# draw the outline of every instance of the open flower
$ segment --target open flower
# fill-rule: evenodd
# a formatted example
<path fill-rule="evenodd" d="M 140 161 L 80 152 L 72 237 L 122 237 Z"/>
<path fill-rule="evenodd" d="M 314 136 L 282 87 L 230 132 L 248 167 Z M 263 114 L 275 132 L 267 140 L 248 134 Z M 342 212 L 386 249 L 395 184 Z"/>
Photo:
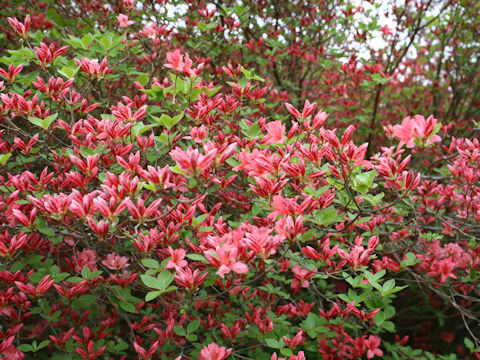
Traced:
<path fill-rule="evenodd" d="M 111 270 L 119 270 L 127 268 L 129 265 L 128 260 L 129 262 L 129 258 L 124 256 L 120 256 L 114 253 L 111 253 L 106 256 L 105 260 L 102 261 L 102 265 L 103 264 Z"/>
<path fill-rule="evenodd" d="M 379 350 L 380 343 L 381 341 L 379 337 L 372 335 L 370 335 L 368 339 L 365 342 L 366 345 L 368 350 L 367 351 L 367 357 L 368 359 L 372 359 L 375 355 L 380 357 L 383 356 L 383 352 L 380 348 Z"/>
<path fill-rule="evenodd" d="M 237 261 L 238 249 L 235 245 L 224 244 L 224 245 L 216 247 L 216 251 L 205 251 L 204 254 L 208 261 L 214 266 L 219 267 L 219 269 L 217 273 L 220 277 L 224 278 L 226 274 L 232 271 L 238 274 L 243 274 L 248 272 L 248 266 L 240 261 Z"/>
<path fill-rule="evenodd" d="M 117 17 L 118 22 L 120 27 L 125 28 L 130 25 L 134 24 L 134 21 L 130 20 L 129 19 L 127 15 L 123 14 L 119 14 Z"/>
<path fill-rule="evenodd" d="M 441 141 L 441 138 L 436 133 L 439 129 L 440 125 L 432 115 L 426 119 L 421 115 L 416 115 L 413 117 L 407 117 L 403 119 L 401 125 L 387 126 L 385 128 L 386 133 L 400 140 L 400 147 L 404 144 L 409 148 L 413 148 L 418 145 L 418 141 L 424 146 Z"/>
<path fill-rule="evenodd" d="M 283 143 L 284 141 L 285 125 L 280 121 L 274 121 L 265 125 L 267 130 L 267 135 L 262 139 L 262 143 L 267 144 Z"/>
<path fill-rule="evenodd" d="M 201 360 L 223 360 L 227 358 L 232 352 L 234 350 L 230 349 L 226 349 L 225 347 L 219 347 L 216 343 L 212 343 L 207 346 L 203 347 L 199 354 L 198 359 Z"/>

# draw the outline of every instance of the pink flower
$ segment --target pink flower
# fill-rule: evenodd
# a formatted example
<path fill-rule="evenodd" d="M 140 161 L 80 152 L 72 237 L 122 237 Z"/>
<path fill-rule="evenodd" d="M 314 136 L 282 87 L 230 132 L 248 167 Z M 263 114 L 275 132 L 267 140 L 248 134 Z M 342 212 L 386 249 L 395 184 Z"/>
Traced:
<path fill-rule="evenodd" d="M 450 277 L 454 279 L 457 279 L 453 272 L 455 270 L 456 264 L 451 257 L 447 257 L 438 261 L 434 260 L 431 266 L 431 271 L 427 274 L 430 276 L 436 276 L 440 275 L 440 280 L 442 284 Z"/>
<path fill-rule="evenodd" d="M 102 265 L 103 264 L 107 267 L 112 270 L 118 270 L 127 268 L 129 266 L 128 262 L 130 258 L 123 256 L 119 256 L 115 253 L 111 253 L 106 256 L 106 259 L 102 261 Z"/>
<path fill-rule="evenodd" d="M 13 83 L 15 78 L 22 70 L 24 66 L 23 64 L 19 64 L 18 66 L 15 66 L 13 63 L 9 65 L 8 70 L 9 71 L 6 71 L 0 68 L 0 76 L 1 76 L 8 80 L 11 85 Z"/>
<path fill-rule="evenodd" d="M 2 357 L 3 355 L 4 359 L 15 360 L 20 360 L 24 359 L 25 356 L 20 350 L 16 349 L 14 345 L 12 344 L 11 344 L 4 348 L 4 350 L 2 352 Z"/>
<path fill-rule="evenodd" d="M 125 28 L 129 25 L 135 24 L 134 23 L 134 21 L 130 20 L 129 19 L 127 15 L 123 14 L 119 14 L 117 17 L 118 22 L 120 27 Z"/>
<path fill-rule="evenodd" d="M 74 60 L 78 67 L 80 65 L 80 69 L 87 74 L 90 79 L 93 79 L 94 74 L 98 81 L 102 79 L 108 74 L 114 71 L 107 66 L 107 57 L 104 57 L 102 61 L 99 64 L 98 59 L 91 59 L 84 57 L 81 60 L 75 59 Z"/>
<path fill-rule="evenodd" d="M 380 30 L 384 36 L 387 35 L 393 35 L 392 30 L 393 29 L 391 29 L 386 25 L 384 25 L 384 26 L 380 28 Z"/>
<path fill-rule="evenodd" d="M 248 266 L 240 261 L 237 261 L 238 250 L 237 246 L 225 244 L 224 245 L 216 247 L 216 251 L 205 251 L 204 254 L 208 261 L 214 266 L 219 267 L 219 269 L 217 273 L 220 277 L 224 278 L 226 274 L 232 271 L 238 274 L 243 274 L 248 272 Z"/>
<path fill-rule="evenodd" d="M 232 352 L 232 349 L 227 349 L 224 347 L 219 347 L 216 343 L 212 343 L 207 346 L 203 347 L 203 348 L 199 354 L 198 359 L 199 360 L 223 360 L 227 358 Z"/>
<path fill-rule="evenodd" d="M 267 124 L 266 125 L 267 132 L 268 134 L 262 139 L 262 143 L 266 144 L 283 143 L 284 141 L 285 125 L 280 121 L 274 121 Z"/>
<path fill-rule="evenodd" d="M 294 275 L 294 279 L 292 280 L 291 287 L 293 289 L 298 289 L 300 286 L 304 288 L 308 288 L 309 287 L 309 283 L 308 279 L 314 276 L 317 270 L 316 268 L 311 271 L 306 269 L 302 269 L 299 264 L 295 264 L 292 269 L 292 271 Z"/>
<path fill-rule="evenodd" d="M 176 269 L 176 273 L 175 280 L 178 285 L 184 287 L 188 289 L 194 289 L 201 285 L 204 281 L 208 273 L 200 274 L 199 268 L 192 272 L 191 268 L 186 267 L 185 269 L 179 268 Z"/>
<path fill-rule="evenodd" d="M 413 148 L 418 145 L 416 144 L 415 139 L 425 146 L 435 142 L 440 142 L 441 138 L 435 134 L 439 129 L 439 124 L 437 124 L 437 120 L 432 115 L 426 119 L 421 115 L 416 115 L 413 117 L 408 117 L 404 118 L 401 125 L 387 126 L 385 128 L 387 135 L 392 135 L 400 140 L 400 147 L 404 144 L 409 148 Z"/>
<path fill-rule="evenodd" d="M 170 155 L 177 164 L 179 168 L 183 171 L 187 173 L 195 173 L 207 171 L 209 170 L 211 163 L 216 154 L 216 149 L 208 150 L 205 155 L 200 154 L 200 152 L 196 149 L 189 148 L 187 151 L 183 151 L 180 147 L 177 147 L 171 151 Z"/>
<path fill-rule="evenodd" d="M 296 118 L 300 118 L 301 114 L 300 113 L 294 106 L 287 102 L 286 101 L 285 106 L 288 112 Z"/>
<path fill-rule="evenodd" d="M 303 343 L 305 338 L 303 330 L 300 329 L 298 333 L 292 338 L 288 338 L 285 336 L 282 337 L 282 338 L 284 342 L 289 348 L 293 349 L 302 344 Z"/>
<path fill-rule="evenodd" d="M 169 253 L 172 258 L 173 259 L 168 260 L 168 261 L 165 267 L 166 269 L 179 268 L 183 268 L 187 266 L 188 262 L 184 259 L 186 255 L 186 250 L 180 248 L 174 250 L 170 245 L 168 248 Z"/>
<path fill-rule="evenodd" d="M 123 7 L 128 9 L 132 9 L 135 5 L 135 1 L 133 0 L 123 0 L 122 3 Z"/>
<path fill-rule="evenodd" d="M 272 230 L 267 228 L 254 228 L 253 230 L 245 234 L 245 241 L 246 245 L 258 255 L 265 259 L 274 254 L 283 241 L 283 236 L 279 235 L 273 236 L 270 234 Z"/>
<path fill-rule="evenodd" d="M 163 66 L 173 69 L 177 71 L 181 72 L 190 77 L 191 76 L 198 75 L 203 68 L 204 62 L 199 64 L 196 69 L 192 69 L 193 62 L 190 58 L 188 54 L 183 55 L 179 49 L 177 49 L 172 52 L 168 52 L 166 53 L 168 63 Z"/>
<path fill-rule="evenodd" d="M 96 269 L 97 258 L 96 253 L 94 250 L 90 250 L 86 249 L 77 254 L 77 260 L 76 258 L 77 266 L 76 270 L 81 271 L 85 266 L 89 267 L 91 269 Z"/>
<path fill-rule="evenodd" d="M 27 39 L 28 37 L 28 31 L 30 27 L 31 22 L 31 18 L 28 14 L 25 18 L 24 22 L 22 23 L 15 18 L 11 18 L 9 17 L 7 18 L 10 25 L 23 39 Z"/>
<path fill-rule="evenodd" d="M 312 200 L 312 196 L 307 196 L 304 200 L 300 205 L 296 202 L 298 197 L 292 198 L 284 198 L 280 195 L 274 195 L 272 204 L 274 209 L 275 210 L 268 215 L 269 218 L 275 218 L 280 215 L 294 215 L 303 214 L 310 206 L 313 202 Z"/>
<path fill-rule="evenodd" d="M 379 356 L 383 356 L 383 351 L 379 349 L 379 346 L 381 341 L 379 337 L 372 335 L 370 335 L 368 339 L 364 341 L 366 345 L 368 350 L 367 351 L 367 357 L 368 359 L 372 359 L 375 355 L 381 357 Z"/>
<path fill-rule="evenodd" d="M 197 143 L 201 143 L 204 138 L 208 135 L 208 128 L 203 125 L 199 126 L 201 127 L 194 127 L 190 126 L 190 134 L 192 135 L 186 136 L 185 135 L 184 139 L 192 139 Z"/>

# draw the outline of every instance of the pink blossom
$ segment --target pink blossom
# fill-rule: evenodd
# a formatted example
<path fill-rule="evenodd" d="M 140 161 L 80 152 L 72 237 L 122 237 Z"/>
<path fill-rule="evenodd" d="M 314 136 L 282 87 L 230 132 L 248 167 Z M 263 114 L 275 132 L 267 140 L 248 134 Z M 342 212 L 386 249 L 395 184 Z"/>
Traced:
<path fill-rule="evenodd" d="M 223 360 L 227 358 L 232 352 L 234 350 L 230 349 L 226 349 L 225 347 L 219 347 L 216 343 L 212 343 L 207 346 L 203 347 L 199 354 L 198 359 L 199 360 Z"/>
<path fill-rule="evenodd" d="M 293 289 L 297 289 L 300 287 L 307 288 L 309 287 L 309 283 L 308 279 L 314 276 L 317 270 L 316 268 L 311 271 L 306 269 L 302 269 L 299 264 L 295 264 L 292 269 L 292 271 L 294 275 L 294 279 L 292 280 L 291 287 Z"/>
<path fill-rule="evenodd" d="M 129 9 L 133 8 L 135 5 L 135 1 L 133 0 L 123 0 L 122 3 L 123 7 Z"/>
<path fill-rule="evenodd" d="M 77 266 L 77 271 L 81 271 L 85 266 L 89 267 L 91 269 L 95 268 L 96 269 L 97 258 L 96 253 L 94 250 L 85 249 L 77 254 L 77 260 L 76 258 Z"/>
<path fill-rule="evenodd" d="M 134 21 L 130 20 L 129 21 L 128 15 L 123 14 L 119 14 L 117 17 L 118 22 L 120 27 L 125 28 L 130 25 L 134 24 Z"/>
<path fill-rule="evenodd" d="M 203 68 L 204 62 L 199 64 L 196 69 L 192 69 L 193 62 L 190 58 L 188 54 L 183 54 L 178 48 L 172 52 L 167 52 L 167 59 L 168 63 L 163 66 L 170 68 L 183 73 L 188 76 L 193 76 L 198 75 Z"/>
<path fill-rule="evenodd" d="M 205 251 L 204 254 L 208 261 L 209 260 L 211 264 L 220 268 L 217 273 L 220 277 L 224 278 L 226 274 L 232 271 L 238 274 L 243 274 L 248 272 L 248 266 L 240 261 L 237 261 L 238 250 L 237 246 L 225 244 L 221 246 L 217 246 L 215 251 Z"/>
<path fill-rule="evenodd" d="M 388 25 L 384 25 L 384 26 L 380 28 L 380 30 L 384 36 L 387 35 L 393 35 L 392 31 L 393 30 L 389 28 Z"/>
<path fill-rule="evenodd" d="M 187 151 L 183 151 L 180 147 L 177 147 L 171 151 L 170 155 L 177 164 L 179 168 L 183 171 L 187 173 L 191 173 L 208 171 L 210 167 L 212 161 L 216 154 L 216 149 L 208 150 L 205 155 L 200 154 L 200 152 L 196 149 L 189 148 Z"/>
<path fill-rule="evenodd" d="M 178 267 L 176 270 L 175 282 L 176 280 L 177 285 L 184 287 L 188 289 L 194 289 L 201 285 L 204 281 L 208 273 L 201 274 L 199 269 L 192 271 L 188 266 L 184 269 Z"/>
<path fill-rule="evenodd" d="M 379 337 L 372 335 L 370 335 L 368 339 L 364 341 L 366 345 L 368 350 L 367 351 L 367 357 L 368 359 L 372 359 L 375 355 L 380 357 L 383 356 L 383 352 L 379 347 L 381 341 Z"/>
<path fill-rule="evenodd" d="M 409 148 L 413 148 L 416 146 L 415 139 L 421 142 L 424 146 L 436 142 L 440 142 L 441 138 L 434 133 L 438 131 L 437 120 L 432 115 L 426 119 L 421 115 L 416 115 L 413 117 L 408 117 L 404 118 L 401 125 L 387 126 L 385 129 L 388 135 L 392 135 L 400 140 L 400 147 L 404 144 Z"/>
<path fill-rule="evenodd" d="M 262 143 L 266 144 L 283 143 L 284 141 L 285 125 L 280 121 L 274 121 L 267 124 L 266 125 L 267 132 L 268 134 L 262 139 Z"/>
<path fill-rule="evenodd" d="M 106 257 L 102 262 L 105 266 L 112 270 L 118 270 L 127 268 L 129 266 L 128 262 L 129 258 L 124 256 L 120 256 L 114 253 L 109 253 Z"/>
<path fill-rule="evenodd" d="M 166 264 L 165 268 L 169 269 L 176 268 L 183 268 L 187 266 L 188 262 L 184 259 L 186 255 L 186 250 L 180 248 L 174 250 L 170 245 L 168 248 L 169 253 L 172 258 L 173 259 L 168 260 L 167 264 Z"/>
<path fill-rule="evenodd" d="M 436 276 L 440 275 L 440 279 L 441 283 L 443 283 L 450 277 L 454 279 L 457 279 L 453 272 L 455 269 L 456 265 L 454 261 L 452 261 L 451 257 L 447 257 L 449 258 L 445 258 L 438 261 L 437 260 L 433 261 L 432 265 L 431 266 L 431 271 L 427 273 L 430 276 Z"/>

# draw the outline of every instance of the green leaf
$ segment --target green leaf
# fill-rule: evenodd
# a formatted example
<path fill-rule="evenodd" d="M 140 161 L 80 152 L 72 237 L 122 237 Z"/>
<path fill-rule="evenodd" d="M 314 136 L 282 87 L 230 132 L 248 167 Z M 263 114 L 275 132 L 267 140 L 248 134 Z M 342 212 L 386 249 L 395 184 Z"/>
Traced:
<path fill-rule="evenodd" d="M 157 260 L 151 259 L 142 259 L 141 261 L 142 265 L 148 268 L 153 268 L 155 269 L 160 267 L 160 265 Z"/>
<path fill-rule="evenodd" d="M 17 349 L 23 352 L 30 352 L 34 350 L 32 346 L 33 345 L 27 344 L 22 344 L 18 346 L 17 345 Z"/>
<path fill-rule="evenodd" d="M 180 326 L 175 326 L 174 325 L 173 330 L 177 335 L 181 336 L 185 336 L 186 334 L 186 332 L 184 328 Z"/>
<path fill-rule="evenodd" d="M 328 226 L 332 224 L 340 221 L 344 218 L 344 214 L 338 214 L 338 211 L 332 206 L 327 208 L 320 211 L 316 211 L 312 220 L 315 224 L 322 226 Z"/>
<path fill-rule="evenodd" d="M 87 49 L 86 48 L 84 44 L 81 39 L 72 35 L 69 35 L 70 40 L 66 40 L 66 43 L 70 45 L 75 48 Z"/>
<path fill-rule="evenodd" d="M 151 291 L 146 294 L 145 299 L 146 302 L 151 301 L 158 297 L 159 296 L 164 292 L 160 290 L 158 291 Z"/>
<path fill-rule="evenodd" d="M 287 356 L 289 357 L 293 355 L 293 351 L 289 348 L 281 348 L 280 351 L 282 355 Z"/>
<path fill-rule="evenodd" d="M 278 340 L 271 338 L 266 338 L 265 341 L 266 345 L 272 348 L 279 348 L 281 347 L 278 341 Z"/>
<path fill-rule="evenodd" d="M 37 227 L 37 230 L 43 234 L 49 236 L 54 236 L 55 234 L 55 232 L 51 229 L 45 226 Z"/>
<path fill-rule="evenodd" d="M 123 341 L 120 342 L 114 346 L 114 350 L 116 351 L 120 351 L 128 349 L 128 347 L 129 347 L 127 343 Z"/>
<path fill-rule="evenodd" d="M 84 266 L 81 271 L 81 274 L 84 279 L 88 279 L 91 273 L 91 271 L 89 267 L 85 266 Z"/>
<path fill-rule="evenodd" d="M 144 284 L 149 287 L 152 288 L 160 290 L 162 290 L 165 288 L 162 288 L 158 279 L 152 276 L 148 275 L 140 275 L 141 279 Z"/>
<path fill-rule="evenodd" d="M 53 114 L 49 116 L 48 116 L 44 119 L 40 119 L 36 117 L 30 116 L 29 115 L 28 119 L 31 123 L 44 129 L 44 130 L 48 130 L 48 129 L 50 126 L 56 119 L 58 115 L 59 114 Z"/>
<path fill-rule="evenodd" d="M 389 321 L 385 321 L 384 323 L 383 321 L 382 327 L 386 330 L 393 333 L 394 331 L 395 333 L 395 324 L 393 322 Z"/>
<path fill-rule="evenodd" d="M 213 97 L 217 92 L 221 90 L 222 86 L 221 85 L 216 87 L 215 87 L 211 89 L 205 88 L 207 87 L 201 88 L 204 90 L 208 97 Z"/>
<path fill-rule="evenodd" d="M 364 172 L 357 175 L 356 174 L 355 180 L 360 184 L 364 185 L 368 188 L 370 188 L 372 185 L 377 175 L 377 172 L 374 170 L 369 170 L 371 171 Z"/>
<path fill-rule="evenodd" d="M 124 310 L 131 313 L 136 313 L 136 310 L 134 304 L 131 303 L 124 300 L 121 300 L 119 303 L 120 307 Z"/>
<path fill-rule="evenodd" d="M 25 261 L 21 260 L 14 263 L 13 264 L 9 269 L 10 273 L 15 273 L 17 271 L 21 270 L 27 265 Z"/>
<path fill-rule="evenodd" d="M 192 341 L 197 341 L 197 335 L 193 334 L 188 334 L 186 337 L 187 340 Z"/>
<path fill-rule="evenodd" d="M 198 328 L 200 324 L 200 322 L 198 319 L 194 321 L 189 323 L 187 327 L 187 333 L 191 333 L 195 332 Z"/>
<path fill-rule="evenodd" d="M 167 289 L 167 288 L 173 280 L 174 279 L 174 275 L 167 270 L 163 270 L 158 276 L 158 282 L 160 286 L 160 289 L 163 290 Z"/>
<path fill-rule="evenodd" d="M 91 44 L 94 39 L 94 36 L 90 34 L 86 34 L 81 38 L 81 42 L 83 45 L 85 50 L 86 49 L 87 49 L 90 44 Z"/>
<path fill-rule="evenodd" d="M 466 337 L 465 339 L 464 337 L 464 343 L 467 348 L 471 351 L 473 350 L 475 346 L 472 340 Z"/>
<path fill-rule="evenodd" d="M 198 228 L 198 232 L 209 232 L 215 229 L 214 228 L 213 226 L 201 226 Z"/>
<path fill-rule="evenodd" d="M 140 73 L 137 79 L 137 80 L 142 86 L 146 86 L 149 80 L 149 78 L 148 74 L 144 73 Z"/>
<path fill-rule="evenodd" d="M 373 321 L 374 319 L 376 325 L 379 326 L 383 324 L 385 320 L 385 316 L 383 312 L 381 311 L 380 311 L 373 317 Z"/>
<path fill-rule="evenodd" d="M 5 166 L 8 160 L 12 155 L 12 153 L 4 153 L 6 154 L 1 154 L 0 157 L 0 165 Z"/>
<path fill-rule="evenodd" d="M 393 279 L 391 279 L 387 281 L 383 284 L 383 291 L 386 292 L 394 288 L 395 284 L 395 280 Z"/>
<path fill-rule="evenodd" d="M 63 66 L 59 71 L 58 69 L 58 73 L 66 78 L 73 78 L 76 74 L 78 71 L 79 67 L 78 67 L 74 69 L 69 67 Z"/>
<path fill-rule="evenodd" d="M 106 32 L 99 38 L 99 42 L 103 49 L 107 51 L 110 50 L 113 44 L 113 40 L 114 34 L 111 32 Z"/>
<path fill-rule="evenodd" d="M 146 125 L 141 122 L 136 123 L 131 129 L 133 135 L 136 137 L 140 135 L 146 131 L 150 130 L 152 128 L 157 126 L 157 124 L 154 124 Z"/>
<path fill-rule="evenodd" d="M 46 340 L 42 341 L 37 347 L 36 350 L 39 350 L 47 346 L 50 342 L 50 340 Z"/>
<path fill-rule="evenodd" d="M 184 114 L 183 112 L 173 117 L 170 117 L 170 116 L 166 114 L 162 114 L 160 118 L 153 115 L 150 115 L 153 120 L 157 123 L 163 126 L 169 130 L 180 121 Z"/>
<path fill-rule="evenodd" d="M 80 154 L 85 158 L 87 158 L 89 156 L 94 156 L 96 154 L 94 150 L 94 149 L 91 148 L 86 146 L 80 146 Z"/>
<path fill-rule="evenodd" d="M 199 254 L 190 254 L 186 255 L 186 257 L 194 261 L 199 261 L 203 262 L 207 260 L 206 259 L 203 255 Z"/>

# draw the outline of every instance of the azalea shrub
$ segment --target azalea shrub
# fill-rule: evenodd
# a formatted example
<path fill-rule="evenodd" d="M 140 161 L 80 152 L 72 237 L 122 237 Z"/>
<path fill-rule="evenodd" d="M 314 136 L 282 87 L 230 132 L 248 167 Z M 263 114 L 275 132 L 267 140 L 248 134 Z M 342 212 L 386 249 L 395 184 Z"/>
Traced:
<path fill-rule="evenodd" d="M 319 1 L 91 1 L 2 1 L 0 56 L 0 359 L 292 359 L 480 359 L 480 200 L 479 83 L 478 3 L 471 1 L 348 2 L 331 0 Z"/>

